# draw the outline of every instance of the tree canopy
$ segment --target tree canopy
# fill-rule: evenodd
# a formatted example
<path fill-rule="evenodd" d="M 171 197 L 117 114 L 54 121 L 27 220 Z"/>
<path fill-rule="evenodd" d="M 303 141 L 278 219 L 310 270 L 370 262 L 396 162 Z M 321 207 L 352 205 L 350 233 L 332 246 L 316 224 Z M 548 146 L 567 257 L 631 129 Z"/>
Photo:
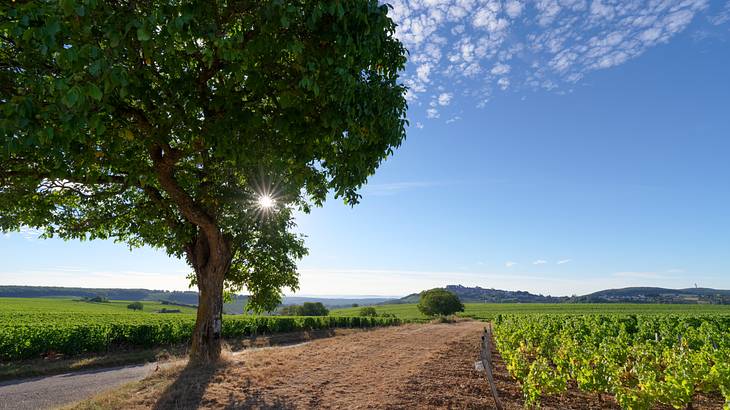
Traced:
<path fill-rule="evenodd" d="M 297 289 L 296 261 L 306 253 L 302 237 L 294 232 L 293 212 L 322 204 L 330 191 L 349 205 L 358 203 L 358 190 L 405 137 L 405 89 L 398 77 L 406 62 L 406 50 L 394 36 L 395 25 L 388 15 L 388 7 L 375 0 L 347 1 L 132 1 L 63 0 L 56 2 L 19 2 L 2 6 L 0 18 L 0 231 L 11 231 L 26 226 L 42 229 L 46 235 L 69 239 L 114 239 L 135 247 L 145 245 L 164 249 L 171 255 L 185 259 L 193 269 L 191 279 L 203 294 L 216 294 L 210 311 L 220 312 L 219 292 L 249 290 L 249 309 L 272 309 L 280 300 L 282 288 Z M 201 295 L 200 322 L 208 310 Z M 258 199 L 264 195 L 272 200 L 264 207 Z M 220 319 L 210 325 L 219 331 Z"/>
<path fill-rule="evenodd" d="M 427 316 L 446 315 L 450 315 L 455 313 L 464 311 L 464 306 L 457 295 L 444 289 L 438 288 L 425 291 L 420 294 L 419 302 L 417 306 L 420 311 Z"/>

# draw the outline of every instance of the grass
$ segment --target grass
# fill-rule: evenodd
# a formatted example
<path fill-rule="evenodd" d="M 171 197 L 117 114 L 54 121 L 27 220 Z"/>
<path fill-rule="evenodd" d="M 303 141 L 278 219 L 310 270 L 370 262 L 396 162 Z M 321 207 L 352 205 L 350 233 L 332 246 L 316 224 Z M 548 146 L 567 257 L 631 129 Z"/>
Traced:
<path fill-rule="evenodd" d="M 144 307 L 142 311 L 132 311 L 126 307 L 133 301 L 114 300 L 100 303 L 86 302 L 70 298 L 0 298 L 0 314 L 7 313 L 128 313 L 132 314 L 149 313 L 153 313 L 164 308 L 170 310 L 179 310 L 183 313 L 192 314 L 196 313 L 196 309 L 189 307 L 173 305 L 165 305 L 159 302 L 151 301 L 141 301 Z"/>
<path fill-rule="evenodd" d="M 483 320 L 490 320 L 501 314 L 543 314 L 547 313 L 568 314 L 608 314 L 612 313 L 635 314 L 708 314 L 717 313 L 730 314 L 730 305 L 695 305 L 673 304 L 568 304 L 508 303 L 499 304 L 491 303 L 465 303 L 465 312 L 459 314 L 459 316 Z M 426 321 L 430 319 L 419 312 L 415 304 L 391 304 L 374 306 L 378 314 L 393 314 L 404 320 L 417 321 Z M 354 316 L 359 314 L 360 307 L 331 310 L 330 315 L 335 316 Z"/>

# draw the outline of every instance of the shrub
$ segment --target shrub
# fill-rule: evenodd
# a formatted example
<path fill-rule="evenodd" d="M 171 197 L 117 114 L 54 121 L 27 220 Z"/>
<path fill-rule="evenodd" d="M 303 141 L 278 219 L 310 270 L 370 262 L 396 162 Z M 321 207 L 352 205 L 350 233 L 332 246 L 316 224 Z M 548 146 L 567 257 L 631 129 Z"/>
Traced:
<path fill-rule="evenodd" d="M 134 302 L 128 305 L 127 306 L 128 309 L 133 310 L 143 310 L 143 305 L 142 303 L 137 301 L 138 302 Z"/>
<path fill-rule="evenodd" d="M 320 302 L 304 302 L 298 315 L 305 316 L 326 316 L 329 314 L 329 310 Z"/>
<path fill-rule="evenodd" d="M 437 288 L 422 292 L 419 299 L 418 308 L 422 313 L 428 316 L 444 315 L 444 316 L 464 311 L 464 306 L 456 295 L 444 289 Z"/>
<path fill-rule="evenodd" d="M 369 306 L 367 307 L 363 307 L 360 309 L 359 316 L 371 317 L 375 317 L 378 315 L 376 310 L 373 306 Z"/>
<path fill-rule="evenodd" d="M 329 310 L 320 302 L 305 302 L 301 305 L 297 305 L 283 306 L 278 310 L 278 314 L 284 316 L 326 316 L 329 314 Z"/>

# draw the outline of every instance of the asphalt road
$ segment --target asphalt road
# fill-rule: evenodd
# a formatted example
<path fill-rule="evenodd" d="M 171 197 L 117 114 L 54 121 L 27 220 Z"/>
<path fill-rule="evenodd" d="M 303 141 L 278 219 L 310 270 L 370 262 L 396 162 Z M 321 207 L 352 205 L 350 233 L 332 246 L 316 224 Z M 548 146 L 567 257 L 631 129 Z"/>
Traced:
<path fill-rule="evenodd" d="M 153 371 L 156 365 L 154 362 L 143 365 L 130 366 L 75 372 L 37 378 L 0 382 L 0 410 L 21 410 L 52 409 L 76 402 L 126 383 L 143 379 Z"/>

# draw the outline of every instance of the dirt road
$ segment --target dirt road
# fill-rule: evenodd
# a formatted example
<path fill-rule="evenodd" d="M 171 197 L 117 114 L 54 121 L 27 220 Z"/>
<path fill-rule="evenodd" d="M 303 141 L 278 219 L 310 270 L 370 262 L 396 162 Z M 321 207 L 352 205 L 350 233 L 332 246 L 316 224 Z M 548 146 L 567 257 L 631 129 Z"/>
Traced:
<path fill-rule="evenodd" d="M 86 403 L 83 408 L 111 407 L 118 408 L 190 409 L 195 408 L 243 409 L 254 408 L 268 409 L 361 408 L 491 408 L 492 403 L 482 375 L 474 370 L 483 322 L 461 322 L 453 324 L 410 325 L 372 330 L 333 338 L 316 340 L 304 345 L 283 349 L 271 349 L 247 352 L 231 356 L 227 365 L 202 371 L 181 366 L 157 373 L 145 381 L 122 392 L 115 397 L 106 395 L 97 399 L 95 403 Z"/>
<path fill-rule="evenodd" d="M 95 370 L 62 374 L 53 376 L 15 381 L 0 382 L 0 410 L 31 410 L 55 408 L 60 406 L 78 401 L 103 391 L 108 390 L 129 382 L 142 379 L 149 375 L 154 368 L 155 364 L 130 366 L 99 370 Z"/>

